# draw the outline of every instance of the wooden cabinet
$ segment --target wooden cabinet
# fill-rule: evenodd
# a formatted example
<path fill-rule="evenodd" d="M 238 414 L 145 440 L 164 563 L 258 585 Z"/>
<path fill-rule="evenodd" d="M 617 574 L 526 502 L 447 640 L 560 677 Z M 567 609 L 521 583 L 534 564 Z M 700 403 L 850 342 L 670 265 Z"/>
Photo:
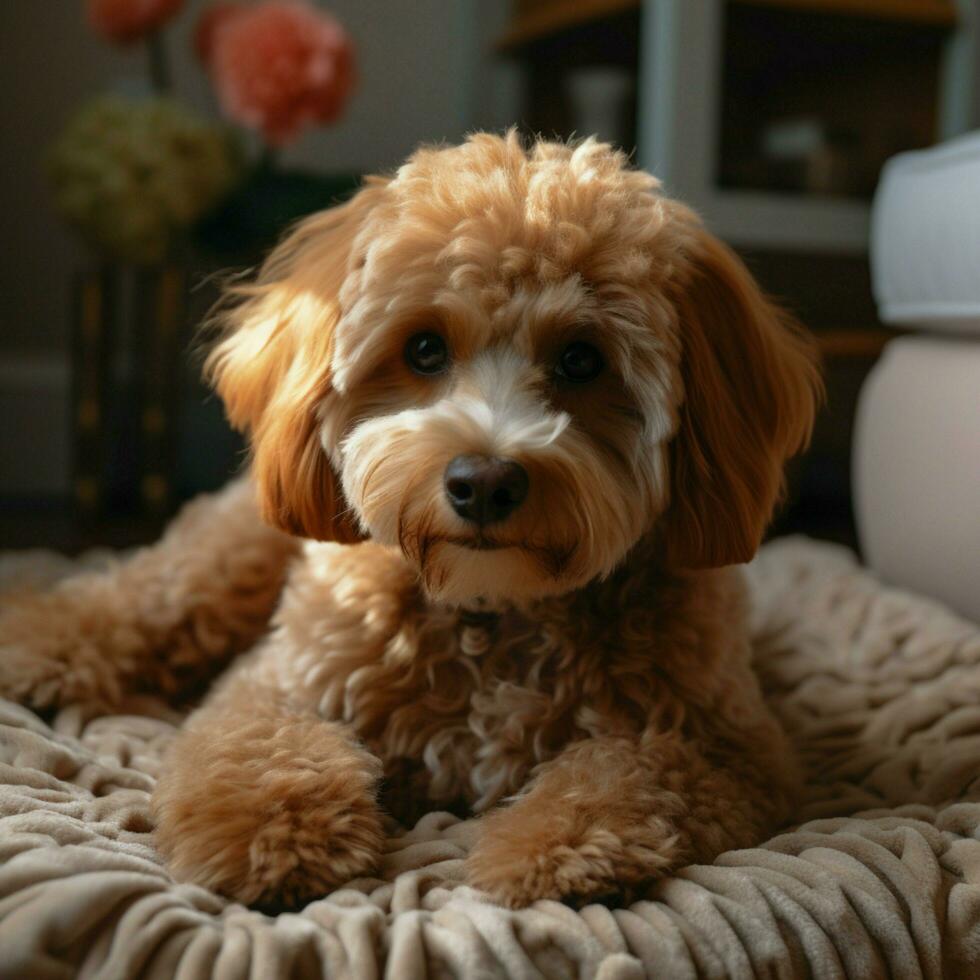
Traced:
<path fill-rule="evenodd" d="M 893 154 L 958 134 L 977 124 L 977 13 L 971 0 L 909 0 L 518 0 L 498 49 L 526 67 L 522 121 L 531 131 L 567 136 L 581 131 L 571 100 L 571 79 L 595 65 L 615 66 L 633 77 L 633 94 L 625 108 L 624 146 L 636 150 L 638 162 L 662 178 L 670 192 L 696 206 L 717 233 L 738 246 L 863 253 L 868 241 L 869 201 L 882 163 Z"/>

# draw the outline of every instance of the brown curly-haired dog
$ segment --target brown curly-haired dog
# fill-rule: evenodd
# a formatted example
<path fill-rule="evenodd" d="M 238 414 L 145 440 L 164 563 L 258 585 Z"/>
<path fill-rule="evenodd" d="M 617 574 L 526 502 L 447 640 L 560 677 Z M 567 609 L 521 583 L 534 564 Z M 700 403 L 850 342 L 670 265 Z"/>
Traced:
<path fill-rule="evenodd" d="M 476 135 L 460 147 L 420 150 L 391 178 L 371 179 L 350 203 L 307 219 L 269 258 L 255 283 L 234 287 L 208 367 L 233 423 L 250 433 L 253 477 L 180 517 L 161 544 L 111 571 L 70 581 L 52 593 L 13 604 L 0 625 L 6 655 L 0 688 L 37 705 L 82 697 L 109 703 L 142 682 L 174 690 L 272 628 L 225 676 L 176 741 L 154 796 L 158 841 L 175 874 L 247 902 L 302 902 L 373 868 L 382 849 L 384 808 L 407 820 L 431 807 L 464 807 L 486 815 L 468 866 L 470 881 L 506 904 L 625 892 L 684 863 L 762 841 L 789 814 L 798 772 L 785 738 L 763 703 L 750 663 L 739 563 L 752 557 L 781 487 L 783 462 L 807 441 L 820 385 L 809 345 L 799 331 L 765 300 L 741 263 L 686 210 L 606 144 L 523 144 L 512 135 Z M 262 526 L 253 514 L 256 500 L 267 520 L 306 542 Z"/>

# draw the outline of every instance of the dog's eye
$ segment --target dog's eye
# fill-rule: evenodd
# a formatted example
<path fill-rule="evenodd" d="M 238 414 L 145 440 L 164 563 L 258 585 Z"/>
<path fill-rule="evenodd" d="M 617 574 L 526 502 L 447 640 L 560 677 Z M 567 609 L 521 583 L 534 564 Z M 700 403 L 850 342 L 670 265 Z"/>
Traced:
<path fill-rule="evenodd" d="M 594 380 L 601 372 L 604 366 L 604 361 L 600 352 L 590 344 L 583 342 L 574 342 L 566 347 L 559 357 L 556 367 L 556 374 L 562 379 L 577 383 L 584 383 Z"/>
<path fill-rule="evenodd" d="M 443 372 L 449 365 L 449 352 L 445 340 L 439 335 L 433 332 L 423 332 L 413 335 L 407 342 L 404 353 L 405 359 L 410 368 L 418 374 L 427 375 L 435 375 Z"/>

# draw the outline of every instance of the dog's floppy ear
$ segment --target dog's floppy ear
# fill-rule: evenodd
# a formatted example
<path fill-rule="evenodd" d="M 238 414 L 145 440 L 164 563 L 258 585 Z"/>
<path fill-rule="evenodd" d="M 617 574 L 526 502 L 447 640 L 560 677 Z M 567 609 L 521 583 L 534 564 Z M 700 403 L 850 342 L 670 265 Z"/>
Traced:
<path fill-rule="evenodd" d="M 671 447 L 671 501 L 662 523 L 667 562 L 674 567 L 707 568 L 748 561 L 755 553 L 783 487 L 784 460 L 807 446 L 822 386 L 812 341 L 794 321 L 766 299 L 738 256 L 699 226 L 692 226 L 692 243 L 685 275 L 678 279 L 676 296 L 682 352 L 681 369 L 684 391 L 679 430 Z"/>
<path fill-rule="evenodd" d="M 383 181 L 373 181 L 347 203 L 304 219 L 269 255 L 255 282 L 232 287 L 214 320 L 222 335 L 206 360 L 205 373 L 223 400 L 230 423 L 250 435 L 253 470 L 265 519 L 293 534 L 323 540 L 353 541 L 361 537 L 349 511 L 325 449 L 321 444 L 317 408 L 331 390 L 330 367 L 334 330 L 340 314 L 338 294 L 351 266 L 353 241 L 384 189 Z"/>

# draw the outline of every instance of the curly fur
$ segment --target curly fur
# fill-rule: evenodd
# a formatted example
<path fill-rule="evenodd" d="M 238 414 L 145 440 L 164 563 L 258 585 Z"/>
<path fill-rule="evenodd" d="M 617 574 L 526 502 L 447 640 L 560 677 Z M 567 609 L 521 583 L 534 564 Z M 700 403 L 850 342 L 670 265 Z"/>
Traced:
<path fill-rule="evenodd" d="M 371 868 L 381 856 L 383 811 L 409 821 L 432 806 L 485 812 L 482 836 L 469 858 L 470 880 L 507 905 L 635 890 L 681 864 L 758 842 L 790 814 L 799 773 L 785 738 L 763 703 L 750 663 L 739 564 L 755 551 L 781 489 L 783 462 L 807 442 L 820 387 L 804 334 L 764 298 L 738 259 L 619 153 L 590 139 L 574 147 L 480 134 L 458 147 L 419 150 L 393 177 L 371 179 L 350 203 L 307 219 L 274 251 L 255 282 L 235 287 L 216 321 L 220 334 L 207 367 L 232 421 L 249 432 L 258 505 L 268 521 L 306 541 L 294 559 L 266 638 L 231 670 L 178 737 L 155 795 L 158 840 L 175 874 L 251 903 L 301 902 Z M 198 509 L 214 522 L 177 523 L 162 544 L 99 580 L 84 578 L 3 614 L 0 638 L 27 653 L 0 674 L 0 688 L 36 702 L 93 695 L 107 701 L 142 679 L 172 689 L 186 659 L 216 662 L 254 640 L 278 590 L 293 538 L 251 524 L 249 490 L 237 488 Z M 512 457 L 530 474 L 529 497 L 506 521 L 477 533 L 449 508 L 441 482 L 448 461 L 467 452 Z M 600 347 L 607 369 L 589 385 L 563 385 L 551 371 L 561 349 L 574 340 Z M 419 330 L 440 332 L 453 354 L 449 371 L 420 378 L 403 361 L 404 343 Z M 101 620 L 83 655 L 66 638 L 88 620 Z M 29 610 L 33 601 L 60 614 L 57 628 Z M 146 626 L 166 609 L 164 628 Z"/>
<path fill-rule="evenodd" d="M 0 609 L 0 690 L 6 696 L 40 709 L 81 702 L 102 710 L 117 707 L 128 693 L 147 692 L 182 698 L 216 674 L 234 654 L 249 648 L 265 632 L 282 588 L 288 561 L 297 550 L 299 542 L 259 521 L 254 486 L 248 479 L 231 483 L 220 495 L 191 502 L 171 524 L 161 541 L 105 571 L 71 577 L 47 593 L 20 595 Z"/>

